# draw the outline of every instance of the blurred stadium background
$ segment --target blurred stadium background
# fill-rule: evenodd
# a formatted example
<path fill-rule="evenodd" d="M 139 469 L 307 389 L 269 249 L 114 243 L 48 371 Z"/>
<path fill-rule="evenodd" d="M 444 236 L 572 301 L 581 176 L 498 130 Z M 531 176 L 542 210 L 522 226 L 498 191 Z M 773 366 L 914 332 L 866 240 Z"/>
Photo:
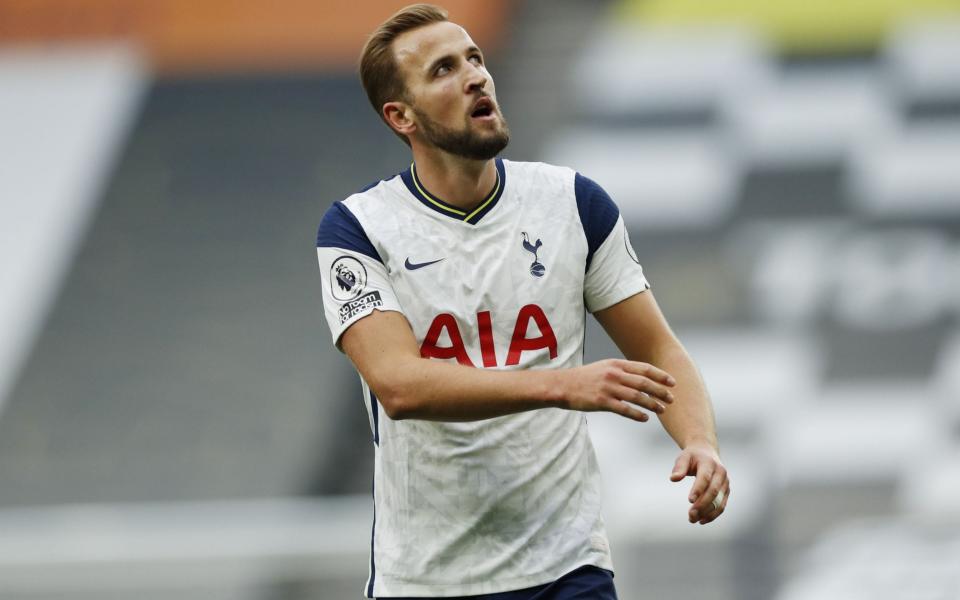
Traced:
<path fill-rule="evenodd" d="M 367 567 L 372 450 L 356 374 L 331 345 L 322 316 L 313 242 L 317 222 L 328 204 L 407 166 L 407 154 L 372 113 L 353 71 L 365 34 L 406 1 L 258 0 L 0 0 L 0 599 L 290 600 L 360 598 Z M 682 0 L 560 1 L 452 0 L 444 4 L 485 48 L 514 137 L 506 158 L 564 163 L 601 182 L 620 204 L 639 255 L 665 313 L 701 367 L 716 404 L 722 451 L 734 482 L 727 515 L 707 528 L 685 523 L 686 489 L 667 480 L 676 450 L 661 429 L 603 416 L 589 417 L 607 486 L 606 507 L 621 597 L 720 600 L 952 600 L 960 594 L 960 2 L 944 0 Z M 589 361 L 616 352 L 591 320 L 586 346 Z"/>

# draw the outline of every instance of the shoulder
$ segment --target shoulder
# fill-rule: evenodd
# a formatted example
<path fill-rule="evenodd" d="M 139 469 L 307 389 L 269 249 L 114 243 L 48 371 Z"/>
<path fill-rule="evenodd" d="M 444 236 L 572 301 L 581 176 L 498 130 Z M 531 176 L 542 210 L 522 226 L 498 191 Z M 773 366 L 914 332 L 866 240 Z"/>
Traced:
<path fill-rule="evenodd" d="M 604 188 L 597 182 L 569 167 L 540 162 L 505 161 L 504 163 L 515 184 L 534 187 L 540 191 L 565 193 L 575 201 L 577 212 L 591 246 L 595 246 L 606 237 L 615 225 L 620 213 L 616 204 Z"/>
<path fill-rule="evenodd" d="M 587 239 L 590 255 L 605 241 L 620 218 L 620 212 L 617 206 L 606 190 L 593 180 L 577 172 L 574 179 L 574 187 L 578 213 Z"/>
<path fill-rule="evenodd" d="M 377 260 L 381 260 L 378 252 L 372 243 L 362 222 L 364 214 L 378 210 L 385 201 L 390 184 L 396 177 L 385 180 L 381 180 L 368 185 L 345 199 L 333 203 L 325 212 L 318 227 L 316 244 L 318 248 L 331 247 L 359 252 Z"/>
<path fill-rule="evenodd" d="M 513 161 L 504 159 L 503 163 L 507 174 L 513 178 L 514 182 L 531 182 L 539 184 L 548 183 L 559 185 L 570 185 L 575 175 L 575 171 L 567 167 L 540 162 Z"/>

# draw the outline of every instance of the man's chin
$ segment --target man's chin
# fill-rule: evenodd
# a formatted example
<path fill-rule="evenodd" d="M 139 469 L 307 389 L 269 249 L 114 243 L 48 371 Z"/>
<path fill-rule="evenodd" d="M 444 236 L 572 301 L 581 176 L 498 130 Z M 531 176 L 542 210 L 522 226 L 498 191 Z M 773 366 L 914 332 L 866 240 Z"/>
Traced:
<path fill-rule="evenodd" d="M 466 153 L 468 158 L 473 158 L 479 160 L 488 160 L 495 157 L 506 148 L 509 142 L 509 132 L 501 131 L 493 135 L 487 137 L 482 144 L 477 144 L 470 148 L 470 152 Z"/>
<path fill-rule="evenodd" d="M 488 160 L 498 155 L 508 144 L 510 135 L 505 123 L 501 118 L 492 123 L 493 127 L 484 127 L 477 123 L 469 123 L 466 129 L 456 132 L 438 127 L 424 127 L 425 138 L 433 146 L 450 154 L 473 160 Z M 424 125 L 430 122 L 425 120 Z"/>

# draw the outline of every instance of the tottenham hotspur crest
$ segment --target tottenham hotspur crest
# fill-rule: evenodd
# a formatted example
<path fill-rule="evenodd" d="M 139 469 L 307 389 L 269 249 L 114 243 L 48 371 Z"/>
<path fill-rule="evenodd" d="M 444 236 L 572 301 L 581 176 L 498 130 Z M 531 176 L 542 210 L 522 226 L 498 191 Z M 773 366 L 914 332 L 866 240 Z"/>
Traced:
<path fill-rule="evenodd" d="M 522 245 L 524 249 L 533 254 L 534 259 L 530 266 L 530 273 L 535 277 L 542 277 L 545 272 L 545 266 L 538 261 L 537 254 L 539 249 L 542 245 L 542 241 L 538 238 L 534 244 L 530 243 L 528 235 L 526 232 L 521 232 L 523 239 Z"/>

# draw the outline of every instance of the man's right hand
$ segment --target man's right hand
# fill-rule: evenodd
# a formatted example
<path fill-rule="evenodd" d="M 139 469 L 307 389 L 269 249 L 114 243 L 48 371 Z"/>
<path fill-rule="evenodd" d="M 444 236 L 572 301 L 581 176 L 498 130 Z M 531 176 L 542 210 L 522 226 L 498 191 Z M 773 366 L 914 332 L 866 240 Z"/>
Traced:
<path fill-rule="evenodd" d="M 666 404 L 673 403 L 673 395 L 670 390 L 676 383 L 673 377 L 664 371 L 650 364 L 622 359 L 607 359 L 579 367 L 557 371 L 562 389 L 562 407 L 571 410 L 612 412 L 637 421 L 646 422 L 650 417 L 640 407 L 661 415 L 665 410 Z"/>

